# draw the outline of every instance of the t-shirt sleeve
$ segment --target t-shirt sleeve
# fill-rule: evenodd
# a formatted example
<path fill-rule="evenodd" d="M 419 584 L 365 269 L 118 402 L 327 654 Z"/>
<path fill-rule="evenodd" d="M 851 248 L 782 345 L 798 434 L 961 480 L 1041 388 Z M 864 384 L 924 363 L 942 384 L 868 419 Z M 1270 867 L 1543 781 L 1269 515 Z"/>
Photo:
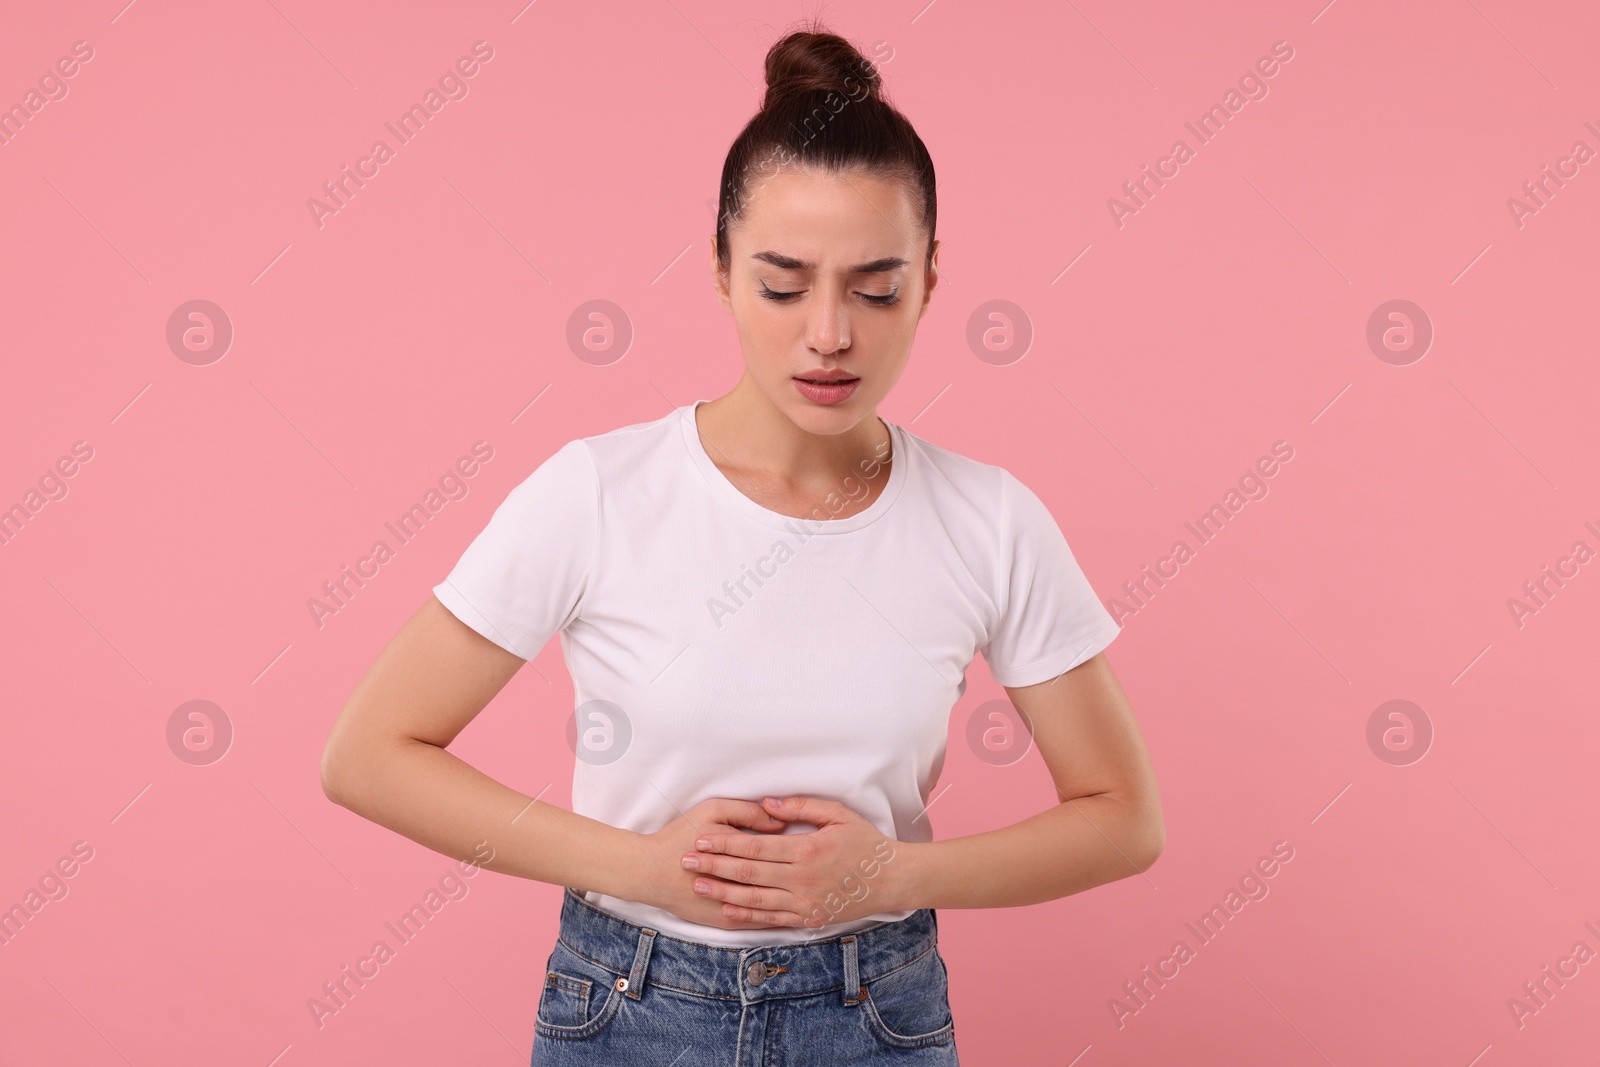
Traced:
<path fill-rule="evenodd" d="M 442 582 L 431 591 L 455 616 L 478 633 L 525 660 L 533 660 L 553 635 L 578 619 L 599 551 L 599 478 L 586 444 L 576 438 L 549 457 L 521 483 L 512 489 Z"/>
<path fill-rule="evenodd" d="M 1047 681 L 1082 663 L 1107 647 L 1121 630 L 1090 585 L 1053 516 L 1035 493 L 1009 472 L 1001 468 L 1000 515 L 1001 589 L 996 592 L 1000 615 L 983 653 L 993 678 L 1004 687 L 1021 687 Z"/>

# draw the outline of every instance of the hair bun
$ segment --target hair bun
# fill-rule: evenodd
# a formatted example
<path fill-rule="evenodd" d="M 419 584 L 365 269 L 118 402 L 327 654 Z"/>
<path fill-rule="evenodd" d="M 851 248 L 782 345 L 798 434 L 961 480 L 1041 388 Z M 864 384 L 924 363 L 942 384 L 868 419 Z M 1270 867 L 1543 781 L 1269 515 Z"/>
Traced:
<path fill-rule="evenodd" d="M 873 98 L 879 98 L 881 79 L 874 65 L 844 38 L 828 32 L 794 32 L 779 40 L 768 52 L 765 63 L 767 86 L 763 109 L 770 107 L 780 98 L 791 94 L 836 92 L 859 100 L 862 85 Z"/>

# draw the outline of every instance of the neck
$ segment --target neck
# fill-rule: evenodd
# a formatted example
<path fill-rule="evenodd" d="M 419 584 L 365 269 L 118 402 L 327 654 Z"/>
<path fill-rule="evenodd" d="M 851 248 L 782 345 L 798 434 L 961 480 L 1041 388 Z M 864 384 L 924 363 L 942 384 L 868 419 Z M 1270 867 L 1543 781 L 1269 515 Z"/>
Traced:
<path fill-rule="evenodd" d="M 699 406 L 696 420 L 708 454 L 718 466 L 759 473 L 797 485 L 825 485 L 848 476 L 863 477 L 862 471 L 886 472 L 892 456 L 892 438 L 887 427 L 872 409 L 852 421 L 843 412 L 812 407 L 809 425 L 802 426 L 765 396 L 746 376 L 728 394 Z"/>

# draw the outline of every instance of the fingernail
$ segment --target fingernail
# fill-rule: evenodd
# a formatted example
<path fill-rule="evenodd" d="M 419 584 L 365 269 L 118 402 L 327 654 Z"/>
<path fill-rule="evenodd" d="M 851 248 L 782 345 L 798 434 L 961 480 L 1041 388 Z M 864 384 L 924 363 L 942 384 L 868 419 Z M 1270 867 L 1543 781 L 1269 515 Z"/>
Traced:
<path fill-rule="evenodd" d="M 681 861 L 684 868 L 692 870 L 699 870 L 700 863 L 698 857 L 690 855 L 691 856 L 684 856 Z"/>
<path fill-rule="evenodd" d="M 706 895 L 709 891 L 709 884 L 703 881 L 697 880 L 694 884 L 694 891 L 700 895 Z"/>
<path fill-rule="evenodd" d="M 711 847 L 711 842 L 709 838 L 705 837 L 696 838 L 695 845 L 698 850 L 709 850 Z"/>
<path fill-rule="evenodd" d="M 771 806 L 781 807 L 783 802 L 777 798 L 767 797 L 764 802 Z"/>

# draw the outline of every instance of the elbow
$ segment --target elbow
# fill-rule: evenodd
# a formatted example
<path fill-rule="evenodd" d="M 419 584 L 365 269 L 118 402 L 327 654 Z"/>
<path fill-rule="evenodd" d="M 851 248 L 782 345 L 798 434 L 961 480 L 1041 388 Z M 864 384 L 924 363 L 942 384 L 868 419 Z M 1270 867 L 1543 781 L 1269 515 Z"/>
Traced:
<path fill-rule="evenodd" d="M 1109 792 L 1085 795 L 1115 801 L 1119 810 L 1114 832 L 1110 834 L 1097 827 L 1098 837 L 1110 844 L 1120 858 L 1118 870 L 1131 866 L 1133 874 L 1142 874 L 1155 864 L 1164 850 L 1166 839 L 1165 825 L 1158 797 L 1154 793 L 1140 794 L 1130 791 L 1123 793 Z M 1063 800 L 1063 804 L 1070 805 L 1072 800 Z"/>
<path fill-rule="evenodd" d="M 1142 873 L 1154 865 L 1164 850 L 1166 839 L 1165 825 L 1159 803 L 1153 800 L 1145 807 L 1146 817 L 1141 821 L 1138 869 Z"/>
<path fill-rule="evenodd" d="M 342 788 L 337 772 L 339 766 L 334 756 L 331 745 L 324 748 L 320 764 L 320 779 L 323 792 L 328 799 L 336 804 L 344 806 Z"/>
<path fill-rule="evenodd" d="M 385 735 L 377 735 L 372 731 L 336 726 L 324 746 L 318 772 L 325 797 L 337 804 L 369 819 L 372 804 L 382 796 L 392 781 L 392 760 L 407 743 Z"/>
<path fill-rule="evenodd" d="M 335 738 L 330 736 L 322 752 L 319 771 L 322 789 L 327 799 L 342 807 L 351 808 L 350 759 L 343 747 L 335 743 Z"/>

